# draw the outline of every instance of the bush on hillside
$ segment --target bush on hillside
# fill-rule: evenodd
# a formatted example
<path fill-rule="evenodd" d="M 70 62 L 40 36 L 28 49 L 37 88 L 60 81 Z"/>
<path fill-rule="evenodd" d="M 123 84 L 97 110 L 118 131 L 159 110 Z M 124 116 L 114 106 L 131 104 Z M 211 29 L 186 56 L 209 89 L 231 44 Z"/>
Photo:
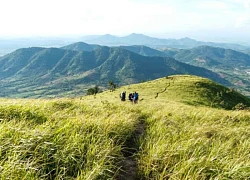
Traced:
<path fill-rule="evenodd" d="M 244 110 L 248 107 L 242 103 L 239 103 L 232 109 L 237 110 Z"/>
<path fill-rule="evenodd" d="M 100 92 L 101 92 L 100 88 L 96 85 L 95 87 L 91 88 L 90 87 L 87 91 L 87 95 L 95 95 Z"/>

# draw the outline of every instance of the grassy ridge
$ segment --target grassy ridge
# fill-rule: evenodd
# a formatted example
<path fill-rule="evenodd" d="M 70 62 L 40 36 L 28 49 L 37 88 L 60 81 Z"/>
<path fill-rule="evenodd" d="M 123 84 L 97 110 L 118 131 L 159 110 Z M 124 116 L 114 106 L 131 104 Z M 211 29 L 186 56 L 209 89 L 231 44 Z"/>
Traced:
<path fill-rule="evenodd" d="M 103 102 L 102 105 L 96 105 L 90 106 L 79 101 L 71 100 L 37 101 L 19 100 L 15 102 L 8 100 L 4 103 L 5 111 L 1 107 L 0 142 L 0 173 L 2 179 L 12 178 L 10 179 L 61 179 L 59 178 L 68 179 L 74 178 L 85 179 L 105 179 L 114 176 L 119 168 L 115 166 L 122 158 L 121 149 L 123 144 L 130 135 L 133 130 L 138 116 L 134 112 L 127 113 L 128 111 L 114 106 L 107 102 Z M 36 117 L 28 115 L 38 113 L 39 108 L 39 114 L 43 114 L 43 119 L 47 119 L 41 123 L 36 121 Z M 16 109 L 14 104 L 23 104 Z M 27 108 L 29 112 L 27 117 L 27 111 L 23 107 Z"/>
<path fill-rule="evenodd" d="M 106 91 L 95 96 L 87 96 L 80 99 L 29 100 L 25 99 L 16 100 L 12 99 L 0 99 L 0 179 L 117 179 L 123 168 L 125 156 L 124 152 L 135 146 L 132 155 L 137 162 L 137 167 L 133 169 L 139 178 L 152 179 L 246 179 L 250 176 L 249 172 L 250 165 L 248 148 L 250 144 L 249 136 L 250 124 L 250 112 L 226 110 L 230 109 L 240 102 L 248 105 L 249 100 L 231 90 L 216 84 L 206 79 L 192 76 L 175 76 L 123 87 L 113 92 Z M 119 98 L 119 92 L 124 91 L 128 92 L 139 91 L 140 104 L 133 105 L 129 101 L 121 102 Z"/>
<path fill-rule="evenodd" d="M 187 75 L 177 75 L 175 76 L 170 76 L 166 78 L 161 78 L 156 80 L 130 86 L 121 87 L 122 89 L 128 91 L 135 90 L 140 91 L 141 99 L 144 99 L 148 102 L 164 103 L 170 101 L 175 102 L 179 102 L 195 106 L 205 106 L 210 107 L 227 109 L 231 109 L 239 103 L 242 103 L 250 107 L 250 99 L 240 94 L 232 89 L 227 88 L 212 81 L 208 79 L 200 77 Z"/>
<path fill-rule="evenodd" d="M 234 112 L 222 110 L 218 110 L 204 107 L 191 107 L 174 103 L 172 103 L 167 106 L 157 104 L 158 110 L 155 108 L 151 108 L 152 112 L 152 117 L 146 120 L 147 126 L 146 132 L 143 138 L 141 138 L 140 143 L 142 146 L 138 157 L 140 172 L 147 179 L 211 179 L 246 179 L 250 177 L 249 170 L 250 165 L 248 148 L 250 144 L 249 137 L 250 123 L 249 112 Z M 152 104 L 151 106 L 157 106 Z"/>

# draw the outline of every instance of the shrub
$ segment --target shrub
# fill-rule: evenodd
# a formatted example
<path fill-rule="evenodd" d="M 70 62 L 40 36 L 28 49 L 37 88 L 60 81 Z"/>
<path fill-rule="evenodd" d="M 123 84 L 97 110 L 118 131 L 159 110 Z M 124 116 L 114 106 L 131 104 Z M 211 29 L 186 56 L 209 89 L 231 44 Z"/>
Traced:
<path fill-rule="evenodd" d="M 235 105 L 236 106 L 232 109 L 237 110 L 242 110 L 246 109 L 247 106 L 242 103 L 237 103 L 239 104 Z"/>
<path fill-rule="evenodd" d="M 90 87 L 87 91 L 87 95 L 94 95 L 100 92 L 101 92 L 99 87 L 96 85 L 95 87 L 91 88 Z"/>

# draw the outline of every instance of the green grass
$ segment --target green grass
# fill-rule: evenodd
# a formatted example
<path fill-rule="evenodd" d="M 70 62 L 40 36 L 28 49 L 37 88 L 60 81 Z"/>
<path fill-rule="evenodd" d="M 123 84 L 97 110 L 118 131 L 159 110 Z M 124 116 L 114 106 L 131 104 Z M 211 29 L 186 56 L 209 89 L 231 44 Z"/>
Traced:
<path fill-rule="evenodd" d="M 160 103 L 172 101 L 175 102 L 180 102 L 191 105 L 196 106 L 203 106 L 219 108 L 227 109 L 231 109 L 240 102 L 250 107 L 250 99 L 243 96 L 232 89 L 227 88 L 216 83 L 208 79 L 203 78 L 194 76 L 184 75 L 179 76 L 169 76 L 168 79 L 162 78 L 156 80 L 134 85 L 126 86 L 122 88 L 128 92 L 136 90 L 140 92 L 140 96 L 148 102 L 155 102 Z M 157 93 L 159 93 L 157 98 Z"/>
<path fill-rule="evenodd" d="M 130 135 L 134 128 L 138 115 L 132 112 L 128 114 L 127 111 L 113 105 L 107 102 L 102 103 L 102 105 L 90 105 L 80 101 L 63 99 L 50 101 L 40 100 L 6 100 L 7 102 L 3 103 L 4 108 L 0 109 L 1 124 L 0 125 L 0 177 L 3 179 L 30 179 L 61 179 L 59 178 L 68 179 L 74 178 L 87 179 L 104 179 L 115 176 L 118 169 L 116 165 L 122 158 L 121 148 L 123 144 Z"/>
<path fill-rule="evenodd" d="M 192 108 L 184 105 L 172 104 L 168 106 L 156 104 L 160 110 L 152 109 L 152 117 L 146 120 L 147 126 L 145 135 L 141 138 L 140 143 L 142 145 L 141 150 L 138 156 L 139 165 L 142 176 L 148 179 L 165 179 L 167 178 L 174 179 L 246 179 L 250 176 L 249 171 L 250 165 L 248 148 L 250 144 L 249 138 L 250 122 L 249 113 L 245 112 L 234 112 L 201 107 Z"/>
<path fill-rule="evenodd" d="M 68 99 L 64 98 L 51 100 L 33 99 L 0 99 L 0 179 L 117 179 L 124 164 L 123 163 L 126 158 L 125 152 L 134 147 L 133 157 L 137 162 L 136 174 L 138 178 L 151 179 L 248 179 L 250 175 L 249 147 L 250 143 L 250 112 L 230 110 L 241 101 L 248 106 L 249 100 L 229 89 L 223 87 L 203 78 L 191 76 L 173 76 L 173 80 L 164 78 L 153 81 L 122 87 L 113 92 L 106 91 L 95 96 L 88 96 L 80 98 Z M 135 105 L 128 101 L 121 102 L 118 95 L 122 91 L 130 92 L 135 91 L 139 92 L 140 101 Z"/>

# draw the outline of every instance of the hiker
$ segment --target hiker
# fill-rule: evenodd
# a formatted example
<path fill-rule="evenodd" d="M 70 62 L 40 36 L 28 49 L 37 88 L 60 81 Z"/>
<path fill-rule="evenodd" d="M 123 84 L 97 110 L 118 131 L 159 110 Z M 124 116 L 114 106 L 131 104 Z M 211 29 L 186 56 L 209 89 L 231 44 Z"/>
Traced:
<path fill-rule="evenodd" d="M 134 92 L 133 101 L 134 105 L 135 104 L 137 103 L 139 98 L 139 94 L 136 92 Z"/>
<path fill-rule="evenodd" d="M 125 101 L 126 99 L 126 92 L 124 90 L 120 95 L 121 101 Z"/>
<path fill-rule="evenodd" d="M 130 93 L 128 97 L 131 102 L 133 101 L 133 93 Z"/>

